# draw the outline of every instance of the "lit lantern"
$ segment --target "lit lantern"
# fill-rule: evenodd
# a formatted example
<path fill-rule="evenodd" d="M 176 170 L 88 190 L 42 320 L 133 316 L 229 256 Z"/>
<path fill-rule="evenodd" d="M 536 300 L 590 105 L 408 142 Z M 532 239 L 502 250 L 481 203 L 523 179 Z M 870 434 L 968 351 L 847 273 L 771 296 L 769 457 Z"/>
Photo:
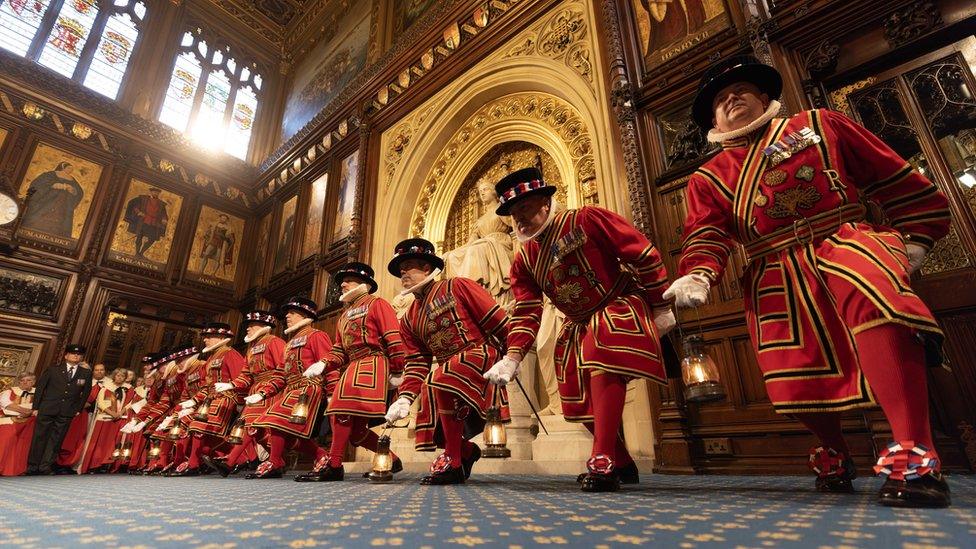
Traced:
<path fill-rule="evenodd" d="M 243 439 L 245 427 L 245 423 L 243 417 L 235 423 L 226 439 L 227 442 L 232 445 L 236 445 L 241 443 Z"/>
<path fill-rule="evenodd" d="M 198 406 L 194 415 L 194 419 L 198 421 L 207 421 L 209 410 L 211 404 L 212 398 L 208 396 L 203 402 L 200 406 Z"/>
<path fill-rule="evenodd" d="M 303 393 L 299 397 L 292 411 L 292 415 L 288 418 L 290 423 L 299 424 L 305 424 L 308 418 L 309 413 L 308 396 Z"/>
<path fill-rule="evenodd" d="M 127 440 L 123 446 L 122 453 L 122 459 L 127 460 L 131 458 L 132 449 L 132 442 Z"/>
<path fill-rule="evenodd" d="M 486 422 L 483 435 L 486 448 L 483 455 L 488 458 L 507 458 L 511 456 L 510 450 L 506 447 L 507 437 L 505 427 L 501 420 L 501 412 L 499 407 L 494 406 L 488 409 L 486 416 Z"/>
<path fill-rule="evenodd" d="M 121 443 L 120 441 L 119 443 L 117 443 L 111 455 L 111 460 L 115 461 L 119 460 L 122 456 L 122 452 Z"/>
<path fill-rule="evenodd" d="M 393 459 L 390 452 L 391 439 L 387 434 L 379 437 L 376 451 L 372 459 L 372 466 L 369 475 L 369 479 L 374 482 L 390 482 L 393 478 L 392 470 L 393 464 Z"/>
<path fill-rule="evenodd" d="M 154 442 L 149 452 L 149 456 L 152 460 L 158 458 L 161 452 L 160 444 Z"/>
<path fill-rule="evenodd" d="M 684 339 L 684 352 L 685 356 L 681 364 L 682 377 L 685 388 L 684 393 L 686 401 L 699 403 L 725 399 L 726 395 L 724 388 L 721 383 L 716 363 L 708 353 L 702 335 L 690 335 Z"/>
<path fill-rule="evenodd" d="M 174 421 L 173 426 L 169 428 L 168 435 L 168 439 L 172 441 L 176 441 L 180 439 L 183 435 L 183 431 L 181 423 L 178 419 Z"/>

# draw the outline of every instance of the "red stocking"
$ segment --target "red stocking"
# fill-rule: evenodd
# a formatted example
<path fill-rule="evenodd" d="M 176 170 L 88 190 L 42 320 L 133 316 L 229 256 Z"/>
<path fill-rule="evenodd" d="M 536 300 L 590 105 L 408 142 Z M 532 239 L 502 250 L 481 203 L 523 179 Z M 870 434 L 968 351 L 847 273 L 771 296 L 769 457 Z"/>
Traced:
<path fill-rule="evenodd" d="M 289 446 L 291 441 L 287 439 L 287 435 L 274 430 L 270 430 L 269 437 L 270 441 L 269 460 L 274 468 L 279 468 L 284 466 L 284 461 L 283 457 L 285 448 Z"/>
<path fill-rule="evenodd" d="M 622 376 L 608 373 L 601 373 L 590 377 L 594 417 L 594 440 L 591 457 L 601 454 L 608 456 L 612 459 L 617 460 L 616 454 L 618 434 L 621 424 L 626 392 L 626 381 Z"/>
<path fill-rule="evenodd" d="M 461 467 L 463 431 L 463 422 L 456 417 L 455 396 L 445 391 L 437 390 L 435 394 L 436 404 L 445 445 L 445 455 L 450 458 L 451 462 L 456 468 Z"/>
<path fill-rule="evenodd" d="M 163 440 L 160 445 L 160 450 L 158 458 L 158 464 L 160 468 L 166 467 L 170 462 L 171 452 L 173 448 L 174 444 L 171 440 Z"/>
<path fill-rule="evenodd" d="M 822 446 L 829 448 L 844 454 L 849 457 L 850 453 L 849 449 L 843 435 L 841 427 L 841 414 L 838 412 L 827 412 L 823 413 L 800 413 L 793 416 L 817 436 Z"/>
<path fill-rule="evenodd" d="M 317 461 L 321 458 L 330 455 L 326 451 L 319 446 L 312 440 L 303 438 L 297 438 L 295 449 L 299 452 L 305 455 L 313 458 L 313 463 Z"/>
<path fill-rule="evenodd" d="M 929 418 L 926 368 L 924 358 L 924 350 L 909 328 L 893 324 L 884 324 L 855 335 L 860 366 L 891 426 L 895 442 L 912 441 L 934 451 Z"/>
<path fill-rule="evenodd" d="M 626 449 L 625 441 L 622 436 L 618 433 L 615 444 L 614 452 L 615 454 L 613 458 L 617 467 L 622 467 L 629 465 L 634 461 L 627 448 Z M 582 424 L 591 434 L 595 434 L 595 427 L 593 422 L 586 422 Z"/>
<path fill-rule="evenodd" d="M 336 414 L 331 416 L 330 420 L 332 431 L 332 437 L 331 446 L 329 451 L 330 461 L 330 466 L 337 468 L 342 465 L 344 451 L 350 439 L 354 424 L 351 417 L 347 415 Z"/>

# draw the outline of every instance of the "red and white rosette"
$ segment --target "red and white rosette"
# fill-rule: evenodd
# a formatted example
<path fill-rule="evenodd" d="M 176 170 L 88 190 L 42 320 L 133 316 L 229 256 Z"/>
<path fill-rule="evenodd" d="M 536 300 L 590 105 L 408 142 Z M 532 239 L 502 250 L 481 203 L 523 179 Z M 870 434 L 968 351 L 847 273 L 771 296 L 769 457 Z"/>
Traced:
<path fill-rule="evenodd" d="M 588 472 L 598 474 L 609 475 L 613 472 L 614 466 L 613 459 L 604 454 L 598 454 L 588 459 L 586 464 Z"/>
<path fill-rule="evenodd" d="M 909 481 L 917 479 L 927 474 L 933 474 L 939 472 L 940 466 L 936 453 L 923 445 L 917 445 L 911 440 L 891 443 L 880 455 L 877 463 L 874 468 L 875 473 L 887 478 L 903 481 Z"/>
<path fill-rule="evenodd" d="M 846 458 L 845 454 L 838 452 L 832 448 L 820 446 L 812 449 L 809 457 L 808 466 L 814 472 L 821 478 L 825 478 L 837 476 L 843 476 L 847 471 L 845 464 Z"/>

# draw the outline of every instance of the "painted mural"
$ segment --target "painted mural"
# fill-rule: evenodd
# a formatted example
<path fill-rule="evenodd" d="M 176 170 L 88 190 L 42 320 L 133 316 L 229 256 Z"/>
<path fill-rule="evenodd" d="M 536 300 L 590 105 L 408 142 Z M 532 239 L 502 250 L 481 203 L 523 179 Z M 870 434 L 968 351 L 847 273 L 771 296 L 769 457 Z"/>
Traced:
<path fill-rule="evenodd" d="M 394 0 L 393 19 L 392 25 L 394 41 L 420 19 L 427 10 L 436 4 L 436 0 Z"/>
<path fill-rule="evenodd" d="M 257 246 L 253 263 L 253 268 L 249 286 L 253 287 L 263 284 L 266 259 L 271 235 L 270 224 L 272 216 L 272 211 L 262 217 L 258 226 L 257 239 Z"/>
<path fill-rule="evenodd" d="M 122 210 L 116 223 L 116 228 L 108 255 L 110 260 L 155 271 L 163 271 L 170 260 L 170 253 L 184 197 L 137 179 L 132 179 L 127 192 Z"/>
<path fill-rule="evenodd" d="M 338 241 L 348 236 L 351 230 L 353 212 L 355 204 L 355 194 L 360 152 L 356 152 L 346 157 L 341 163 L 339 183 L 339 194 L 336 218 L 334 223 L 332 241 Z"/>
<path fill-rule="evenodd" d="M 304 259 L 318 252 L 320 248 L 325 202 L 327 194 L 328 182 L 328 173 L 325 173 L 312 183 L 303 241 L 301 258 Z"/>
<path fill-rule="evenodd" d="M 640 36 L 645 63 L 644 70 L 648 71 L 670 60 L 728 27 L 730 20 L 723 0 L 632 0 Z"/>
<path fill-rule="evenodd" d="M 191 251 L 187 263 L 187 272 L 198 281 L 209 285 L 231 287 L 234 283 L 239 260 L 241 241 L 244 233 L 245 219 L 204 205 L 201 209 L 191 245 Z"/>
<path fill-rule="evenodd" d="M 273 272 L 275 274 L 279 273 L 287 268 L 292 244 L 295 231 L 295 217 L 297 205 L 297 195 L 292 197 L 283 204 L 281 219 L 276 241 L 276 248 Z"/>
<path fill-rule="evenodd" d="M 370 30 L 370 1 L 356 1 L 351 3 L 347 13 L 340 22 L 335 36 L 318 44 L 295 69 L 290 92 L 286 104 L 282 124 L 282 137 L 285 141 L 295 134 L 332 100 L 362 70 L 366 63 Z"/>
<path fill-rule="evenodd" d="M 25 237 L 71 249 L 75 247 L 82 234 L 103 169 L 102 165 L 45 144 L 41 142 L 36 148 L 20 186 L 19 193 L 22 198 L 31 192 L 19 233 Z"/>

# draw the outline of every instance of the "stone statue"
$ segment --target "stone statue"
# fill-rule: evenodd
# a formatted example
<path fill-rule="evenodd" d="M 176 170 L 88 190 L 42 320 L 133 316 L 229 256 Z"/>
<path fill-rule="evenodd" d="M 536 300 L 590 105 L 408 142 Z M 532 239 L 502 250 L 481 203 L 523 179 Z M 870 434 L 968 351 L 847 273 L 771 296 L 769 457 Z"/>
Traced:
<path fill-rule="evenodd" d="M 475 223 L 467 243 L 451 251 L 444 254 L 445 272 L 448 277 L 462 276 L 479 282 L 505 310 L 510 311 L 515 302 L 510 289 L 509 273 L 514 256 L 512 229 L 510 221 L 495 214 L 498 201 L 493 184 L 483 178 L 478 184 L 478 193 L 485 212 Z"/>

